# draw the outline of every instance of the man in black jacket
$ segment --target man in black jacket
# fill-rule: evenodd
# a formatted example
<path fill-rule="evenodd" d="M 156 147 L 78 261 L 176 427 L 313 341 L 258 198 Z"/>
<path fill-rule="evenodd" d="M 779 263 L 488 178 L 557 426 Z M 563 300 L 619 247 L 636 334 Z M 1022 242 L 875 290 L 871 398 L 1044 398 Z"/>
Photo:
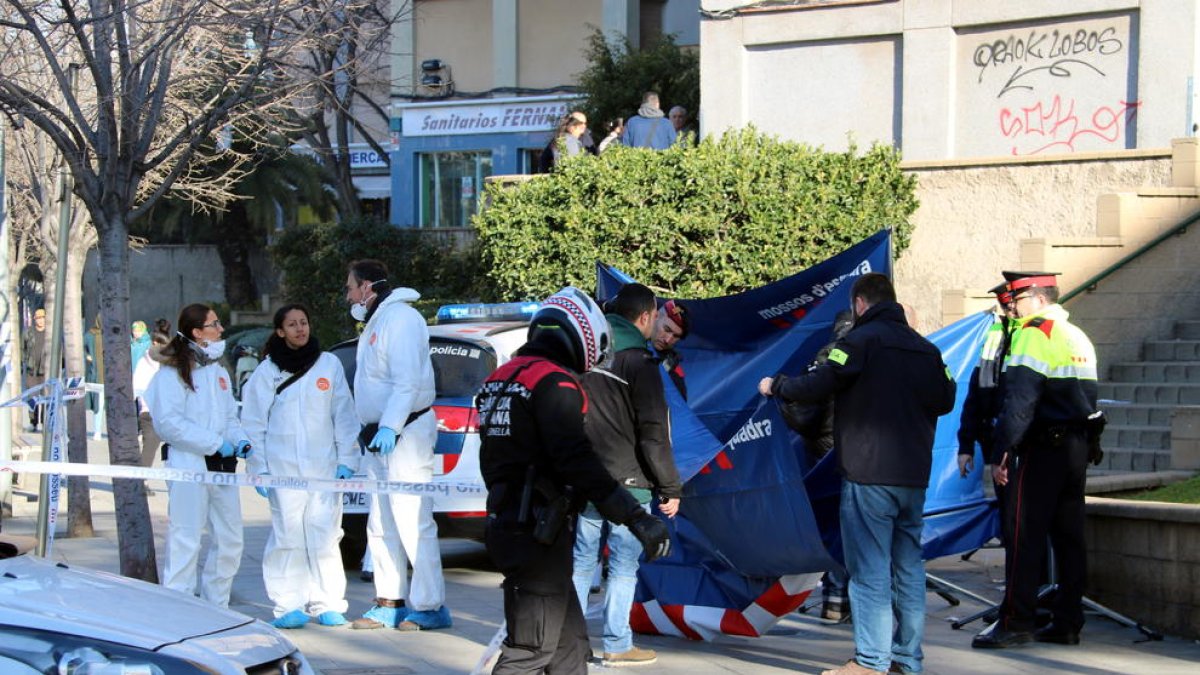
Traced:
<path fill-rule="evenodd" d="M 764 377 L 759 392 L 792 401 L 819 402 L 835 395 L 834 437 L 839 468 L 844 478 L 840 514 L 844 554 L 850 577 L 850 597 L 854 611 L 855 659 L 822 675 L 850 675 L 887 672 L 895 661 L 901 672 L 919 672 L 922 668 L 921 638 L 924 625 L 925 582 L 920 539 L 923 527 L 923 507 L 931 469 L 933 440 L 937 418 L 953 409 L 955 386 L 937 348 L 909 327 L 890 281 L 883 274 L 871 273 L 858 278 L 852 290 L 855 326 L 830 352 L 826 364 L 798 377 Z"/>
<path fill-rule="evenodd" d="M 615 356 L 611 365 L 599 367 L 585 374 L 582 381 L 590 404 L 585 428 L 594 450 L 610 474 L 646 506 L 657 493 L 659 509 L 670 518 L 677 512 L 682 488 L 671 450 L 668 412 L 659 368 L 646 343 L 656 323 L 656 300 L 652 290 L 641 284 L 626 284 L 610 303 L 607 318 L 612 331 Z M 629 619 L 637 580 L 638 558 L 642 548 L 627 527 L 611 523 L 608 538 L 609 570 L 605 600 L 605 623 L 603 643 L 604 665 L 642 665 L 656 662 L 655 651 L 633 646 Z M 574 553 L 574 583 L 581 605 L 585 605 L 601 546 L 601 533 L 606 519 L 592 507 L 580 514 Z"/>
<path fill-rule="evenodd" d="M 583 614 L 571 583 L 571 553 L 574 540 L 572 516 L 584 499 L 592 502 L 607 519 L 626 525 L 651 559 L 669 554 L 669 537 L 664 523 L 643 510 L 638 502 L 609 475 L 594 454 L 583 427 L 587 403 L 576 376 L 601 362 L 610 348 L 609 329 L 601 312 L 592 299 L 570 286 L 547 299 L 531 321 L 528 341 L 510 361 L 487 378 L 477 397 L 481 441 L 480 470 L 488 490 L 485 542 L 490 558 L 504 576 L 504 609 L 508 633 L 492 675 L 547 672 L 568 675 L 586 675 L 590 653 Z"/>

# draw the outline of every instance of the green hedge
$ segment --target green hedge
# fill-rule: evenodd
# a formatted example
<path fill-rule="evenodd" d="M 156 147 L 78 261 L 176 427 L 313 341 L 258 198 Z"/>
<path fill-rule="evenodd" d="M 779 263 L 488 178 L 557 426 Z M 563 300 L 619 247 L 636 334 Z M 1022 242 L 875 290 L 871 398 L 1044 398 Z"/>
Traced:
<path fill-rule="evenodd" d="M 355 324 L 349 315 L 344 289 L 349 261 L 361 258 L 376 258 L 387 264 L 391 285 L 412 287 L 422 294 L 422 299 L 414 305 L 429 319 L 442 302 L 455 302 L 472 298 L 477 294 L 473 289 L 478 264 L 476 250 L 456 251 L 441 245 L 427 233 L 373 221 L 349 222 L 288 227 L 276 240 L 271 249 L 273 260 L 282 275 L 286 301 L 306 303 L 313 313 L 313 330 L 326 349 L 336 342 L 355 336 Z"/>
<path fill-rule="evenodd" d="M 900 172 L 898 151 L 878 144 L 866 151 L 828 152 L 769 136 L 749 128 L 706 139 L 693 148 L 682 144 L 661 152 L 616 147 L 600 157 L 582 156 L 565 161 L 550 175 L 512 187 L 489 186 L 490 205 L 474 218 L 490 298 L 509 300 L 539 298 L 569 283 L 593 291 L 595 261 L 608 262 L 663 293 L 680 297 L 710 297 L 743 291 L 785 277 L 839 252 L 883 228 L 893 227 L 896 254 L 907 247 L 912 226 L 908 219 L 916 209 L 915 179 Z"/>

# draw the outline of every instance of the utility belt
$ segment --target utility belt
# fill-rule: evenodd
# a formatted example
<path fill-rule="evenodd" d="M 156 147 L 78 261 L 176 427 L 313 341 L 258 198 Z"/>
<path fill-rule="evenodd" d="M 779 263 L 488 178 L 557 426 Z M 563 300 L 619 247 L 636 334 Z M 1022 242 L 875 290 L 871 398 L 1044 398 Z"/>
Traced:
<path fill-rule="evenodd" d="M 1055 449 L 1064 447 L 1072 440 L 1087 440 L 1088 426 L 1085 422 L 1062 422 L 1048 423 L 1035 421 L 1030 427 L 1021 445 L 1027 450 Z"/>
<path fill-rule="evenodd" d="M 553 544 L 567 525 L 569 518 L 580 510 L 581 505 L 575 498 L 574 489 L 569 485 L 560 490 L 548 477 L 538 475 L 536 466 L 530 465 L 522 482 L 501 482 L 493 484 L 488 492 L 487 509 L 489 525 L 511 531 L 531 534 L 534 540 L 545 545 Z"/>
<path fill-rule="evenodd" d="M 363 426 L 358 437 L 360 442 L 368 451 L 375 452 L 375 450 L 371 450 L 370 445 L 379 429 L 379 423 L 370 423 Z M 431 407 L 426 407 L 408 415 L 401 429 L 405 428 L 414 422 L 432 409 Z"/>
<path fill-rule="evenodd" d="M 215 452 L 204 456 L 206 469 L 211 472 L 236 473 L 237 469 L 237 457 L 223 457 L 219 452 Z M 170 443 L 164 443 L 161 447 L 161 458 L 164 462 L 168 460 L 170 447 Z"/>

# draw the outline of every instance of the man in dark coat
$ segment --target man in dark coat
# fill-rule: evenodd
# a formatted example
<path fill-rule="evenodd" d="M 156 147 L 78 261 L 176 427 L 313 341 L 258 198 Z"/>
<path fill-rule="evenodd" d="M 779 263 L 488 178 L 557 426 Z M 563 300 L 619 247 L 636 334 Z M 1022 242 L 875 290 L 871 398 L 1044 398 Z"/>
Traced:
<path fill-rule="evenodd" d="M 894 661 L 902 672 L 919 672 L 922 668 L 921 638 L 924 625 L 925 579 L 920 540 L 923 524 L 923 509 L 932 463 L 932 448 L 937 418 L 953 409 L 955 386 L 937 348 L 910 328 L 888 277 L 871 272 L 859 278 L 851 289 L 855 326 L 832 349 L 825 364 L 799 377 L 766 377 L 759 384 L 760 393 L 813 404 L 835 396 L 834 438 L 839 468 L 844 478 L 840 514 L 844 554 L 850 577 L 850 598 L 854 609 L 855 659 L 822 675 L 853 675 L 888 672 Z"/>

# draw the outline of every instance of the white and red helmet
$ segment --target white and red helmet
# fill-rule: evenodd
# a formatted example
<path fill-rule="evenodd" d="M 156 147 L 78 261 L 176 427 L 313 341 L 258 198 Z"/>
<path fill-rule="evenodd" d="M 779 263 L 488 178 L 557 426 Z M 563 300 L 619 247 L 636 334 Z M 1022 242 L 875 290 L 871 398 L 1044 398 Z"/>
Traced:
<path fill-rule="evenodd" d="M 569 353 L 578 372 L 585 372 L 606 361 L 610 355 L 612 341 L 608 322 L 597 303 L 584 292 L 574 287 L 566 287 L 546 299 L 532 318 L 528 338 L 530 342 L 541 342 L 556 343 Z"/>

